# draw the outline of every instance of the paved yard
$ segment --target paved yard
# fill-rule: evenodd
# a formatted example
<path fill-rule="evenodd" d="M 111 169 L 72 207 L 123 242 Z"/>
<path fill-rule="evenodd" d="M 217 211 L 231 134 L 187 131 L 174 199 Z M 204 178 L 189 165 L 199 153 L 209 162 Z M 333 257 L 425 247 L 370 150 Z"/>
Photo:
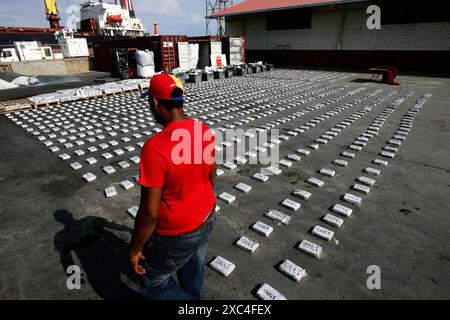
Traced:
<path fill-rule="evenodd" d="M 400 86 L 393 87 L 363 80 L 369 77 L 361 74 L 295 70 L 277 70 L 248 76 L 187 85 L 186 110 L 189 116 L 207 122 L 218 134 L 227 129 L 255 129 L 240 137 L 227 137 L 217 145 L 217 157 L 227 156 L 236 165 L 219 165 L 221 172 L 215 193 L 232 203 L 218 199 L 218 220 L 209 244 L 207 263 L 219 256 L 235 265 L 228 278 L 207 266 L 204 299 L 257 299 L 257 290 L 266 283 L 288 299 L 450 299 L 450 215 L 450 124 L 449 99 L 450 79 L 443 78 L 399 77 Z M 128 264 L 127 247 L 134 218 L 126 211 L 139 203 L 139 188 L 136 183 L 140 146 L 162 128 L 153 121 L 145 100 L 138 100 L 136 92 L 92 101 L 78 101 L 51 108 L 0 116 L 0 202 L 0 299 L 129 299 L 138 297 L 133 276 Z M 65 269 L 71 265 L 79 265 L 83 272 L 82 290 L 67 290 Z M 381 290 L 369 290 L 366 285 L 368 267 L 376 265 L 381 270 Z M 250 163 L 267 152 L 279 154 L 279 162 L 264 165 Z M 290 272 L 303 277 L 298 283 L 280 270 L 280 264 L 290 261 Z M 255 231 L 255 222 L 273 231 L 267 237 Z M 243 236 L 249 239 L 246 243 L 254 253 L 242 249 L 235 243 Z M 274 133 L 279 129 L 279 136 L 269 141 L 260 140 L 267 131 Z M 247 194 L 234 188 L 239 182 L 252 188 Z M 238 144 L 243 144 L 245 153 L 229 156 Z M 105 189 L 113 186 L 117 195 L 105 198 Z M 322 250 L 319 258 L 305 252 L 308 248 L 318 250 Z M 265 174 L 266 182 L 255 180 L 256 173 Z M 92 182 L 85 181 L 87 172 L 96 177 Z M 135 186 L 126 191 L 124 187 L 127 180 Z M 271 175 L 264 168 L 275 166 Z"/>

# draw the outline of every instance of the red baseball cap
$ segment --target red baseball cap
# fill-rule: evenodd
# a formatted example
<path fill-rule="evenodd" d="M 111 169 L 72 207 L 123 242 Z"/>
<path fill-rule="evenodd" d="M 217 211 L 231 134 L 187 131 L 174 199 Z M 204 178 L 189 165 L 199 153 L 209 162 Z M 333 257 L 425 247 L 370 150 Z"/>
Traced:
<path fill-rule="evenodd" d="M 184 89 L 183 85 L 180 80 L 176 77 L 172 75 L 166 74 L 157 74 L 152 77 L 148 91 L 148 95 L 153 97 L 157 99 L 166 100 L 183 100 Z M 182 95 L 178 97 L 173 97 L 172 94 L 177 87 L 183 91 Z"/>

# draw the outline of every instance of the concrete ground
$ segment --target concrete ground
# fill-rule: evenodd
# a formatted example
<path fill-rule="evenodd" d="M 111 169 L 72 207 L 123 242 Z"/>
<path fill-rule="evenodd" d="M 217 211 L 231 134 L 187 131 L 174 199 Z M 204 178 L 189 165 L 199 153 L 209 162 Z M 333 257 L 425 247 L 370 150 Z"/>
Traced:
<path fill-rule="evenodd" d="M 226 191 L 236 196 L 236 201 L 229 205 L 219 200 L 218 220 L 210 239 L 206 262 L 219 255 L 234 263 L 237 267 L 227 279 L 207 266 L 204 299 L 255 299 L 255 289 L 264 282 L 269 284 L 290 299 L 450 299 L 450 248 L 449 244 L 450 210 L 450 124 L 449 99 L 450 79 L 441 78 L 399 77 L 400 86 L 396 87 L 365 81 L 368 75 L 346 74 L 348 78 L 308 82 L 298 79 L 298 72 L 277 71 L 252 77 L 261 82 L 254 100 L 273 89 L 266 88 L 271 82 L 302 85 L 314 83 L 345 89 L 328 97 L 312 96 L 316 100 L 252 121 L 243 128 L 257 127 L 358 88 L 365 90 L 276 127 L 283 133 L 300 126 L 317 116 L 379 89 L 383 92 L 332 117 L 280 145 L 281 157 L 308 145 L 331 128 L 355 112 L 395 90 L 394 95 L 350 125 L 331 141 L 287 168 L 278 176 L 270 176 L 269 182 L 261 183 L 249 178 L 261 166 L 243 165 L 232 171 L 227 170 L 218 180 L 216 194 Z M 124 211 L 139 202 L 139 189 L 135 187 L 111 199 L 105 199 L 102 189 L 138 173 L 137 165 L 89 184 L 34 137 L 2 115 L 0 121 L 0 259 L 0 299 L 138 299 L 133 275 L 128 264 L 127 247 L 134 220 Z M 349 189 L 365 167 L 378 167 L 372 163 L 398 128 L 405 113 L 427 92 L 433 95 L 416 116 L 411 132 L 393 160 L 385 167 L 367 196 Z M 353 160 L 339 156 L 371 123 L 391 103 L 410 91 L 415 92 L 393 112 L 379 132 Z M 354 212 L 339 229 L 326 225 L 321 219 L 335 203 L 342 203 L 339 198 L 348 192 L 364 198 L 361 208 L 353 207 Z M 278 271 L 277 265 L 288 258 L 304 269 L 308 275 L 299 282 L 294 282 Z M 83 281 L 81 290 L 68 290 L 66 268 L 74 264 L 82 267 Z M 306 255 L 296 248 L 304 238 L 324 247 L 321 260 Z M 262 216 L 267 209 L 276 209 L 292 216 L 289 226 L 279 225 Z M 381 272 L 381 290 L 369 290 L 366 285 L 370 265 L 379 265 Z M 260 243 L 259 249 L 251 255 L 232 244 L 243 234 Z M 273 234 L 266 239 L 248 228 L 259 219 L 275 228 Z M 317 238 L 309 232 L 316 224 L 336 232 L 331 243 Z M 300 202 L 303 207 L 294 213 L 281 207 L 278 203 L 287 198 Z M 290 195 L 296 189 L 304 189 L 314 194 L 307 202 Z M 313 176 L 325 181 L 323 189 L 306 185 L 305 180 Z M 239 181 L 252 186 L 252 190 L 245 195 L 232 188 Z M 323 166 L 337 171 L 337 175 L 331 179 L 317 173 Z M 334 166 L 330 162 L 339 158 L 350 162 L 347 168 Z M 240 92 L 229 90 L 227 96 L 236 96 Z M 201 104 L 204 98 L 194 97 Z"/>

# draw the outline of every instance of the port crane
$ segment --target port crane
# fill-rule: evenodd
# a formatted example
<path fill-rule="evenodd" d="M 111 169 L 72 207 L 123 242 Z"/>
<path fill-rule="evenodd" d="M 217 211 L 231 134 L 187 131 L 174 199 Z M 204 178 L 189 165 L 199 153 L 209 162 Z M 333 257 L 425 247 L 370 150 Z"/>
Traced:
<path fill-rule="evenodd" d="M 57 10 L 56 0 L 44 0 L 46 16 L 50 24 L 50 28 L 57 29 L 61 28 L 60 27 L 60 18 L 58 14 L 58 8 Z"/>

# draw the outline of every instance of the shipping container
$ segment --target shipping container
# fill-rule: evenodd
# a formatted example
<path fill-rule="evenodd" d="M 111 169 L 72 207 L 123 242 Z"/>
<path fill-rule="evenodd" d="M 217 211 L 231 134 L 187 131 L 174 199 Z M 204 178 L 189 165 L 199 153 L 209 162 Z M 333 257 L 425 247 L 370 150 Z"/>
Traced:
<path fill-rule="evenodd" d="M 188 42 L 192 44 L 199 44 L 199 56 L 197 68 L 202 69 L 208 66 L 211 66 L 211 54 L 218 55 L 223 54 L 222 47 L 221 36 L 201 36 L 199 37 L 188 37 Z M 227 64 L 229 63 L 227 59 Z"/>
<path fill-rule="evenodd" d="M 170 72 L 179 66 L 178 55 L 178 42 L 187 42 L 187 36 L 181 35 L 161 35 L 155 36 L 107 40 L 93 42 L 95 67 L 97 71 L 112 72 L 112 66 L 110 56 L 110 49 L 119 48 L 135 48 L 141 50 L 148 50 L 153 51 L 155 62 L 155 71 L 157 72 L 161 71 Z"/>
<path fill-rule="evenodd" d="M 226 56 L 228 65 L 239 65 L 245 63 L 246 61 L 245 53 L 246 49 L 246 40 L 244 36 L 231 36 L 227 37 L 221 37 L 222 47 L 222 51 Z"/>

